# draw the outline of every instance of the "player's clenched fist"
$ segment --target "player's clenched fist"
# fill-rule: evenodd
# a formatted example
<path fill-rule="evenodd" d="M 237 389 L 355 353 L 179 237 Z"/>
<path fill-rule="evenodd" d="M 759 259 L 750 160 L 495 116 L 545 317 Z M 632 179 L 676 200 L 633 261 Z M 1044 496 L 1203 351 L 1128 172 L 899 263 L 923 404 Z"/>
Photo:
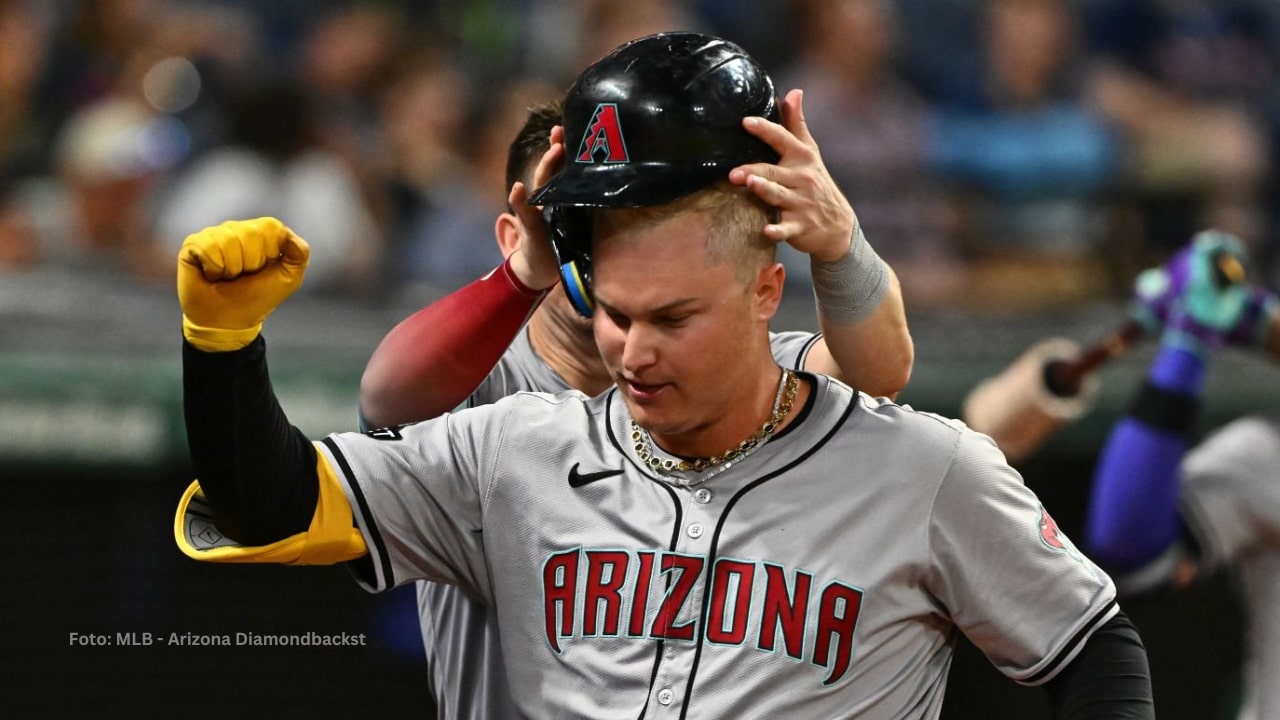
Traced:
<path fill-rule="evenodd" d="M 230 351 L 245 347 L 257 336 L 266 317 L 301 285 L 310 250 L 306 242 L 277 219 L 269 217 L 243 221 L 229 221 L 187 236 L 180 250 L 178 262 L 178 294 L 183 313 L 184 337 L 199 349 L 211 352 Z"/>

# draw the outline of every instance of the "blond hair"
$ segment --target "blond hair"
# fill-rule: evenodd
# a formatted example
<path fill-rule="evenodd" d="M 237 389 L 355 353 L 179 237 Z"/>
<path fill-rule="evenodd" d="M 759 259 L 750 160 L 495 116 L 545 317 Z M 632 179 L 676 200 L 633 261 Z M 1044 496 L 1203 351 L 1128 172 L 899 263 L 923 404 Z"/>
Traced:
<path fill-rule="evenodd" d="M 722 181 L 702 190 L 662 205 L 625 209 L 600 208 L 594 210 L 593 227 L 596 235 L 652 226 L 684 213 L 697 213 L 703 216 L 707 230 L 707 249 L 712 260 L 733 262 L 738 276 L 745 284 L 753 281 L 759 269 L 775 261 L 776 245 L 764 235 L 764 227 L 771 220 L 772 209 L 747 189 Z"/>

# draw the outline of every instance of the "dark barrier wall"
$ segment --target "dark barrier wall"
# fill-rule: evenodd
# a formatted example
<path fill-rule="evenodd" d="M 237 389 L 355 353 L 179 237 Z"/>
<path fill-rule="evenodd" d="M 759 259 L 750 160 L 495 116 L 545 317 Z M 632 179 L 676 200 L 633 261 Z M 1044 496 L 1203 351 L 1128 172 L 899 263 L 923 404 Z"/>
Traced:
<path fill-rule="evenodd" d="M 3 690 L 0 694 L 0 717 L 15 718 L 129 717 L 138 718 L 383 718 L 434 717 L 424 666 L 394 654 L 378 624 L 390 600 L 361 591 L 341 567 L 217 566 L 192 562 L 180 554 L 172 540 L 173 508 L 190 475 L 176 470 L 142 475 L 23 473 L 2 483 L 6 525 Z M 251 638 L 271 635 L 326 638 L 364 645 L 279 647 L 244 644 Z M 231 647 L 174 645 L 174 635 L 181 643 L 228 636 Z"/>

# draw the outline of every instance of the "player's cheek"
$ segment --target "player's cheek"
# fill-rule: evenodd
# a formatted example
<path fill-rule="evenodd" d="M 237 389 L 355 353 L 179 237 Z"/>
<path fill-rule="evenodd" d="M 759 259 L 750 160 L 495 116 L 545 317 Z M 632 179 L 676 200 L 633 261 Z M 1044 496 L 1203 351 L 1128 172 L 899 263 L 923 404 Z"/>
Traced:
<path fill-rule="evenodd" d="M 593 330 L 601 356 L 608 367 L 617 369 L 625 344 L 625 335 L 619 327 L 609 319 L 604 312 L 596 312 L 593 321 Z"/>

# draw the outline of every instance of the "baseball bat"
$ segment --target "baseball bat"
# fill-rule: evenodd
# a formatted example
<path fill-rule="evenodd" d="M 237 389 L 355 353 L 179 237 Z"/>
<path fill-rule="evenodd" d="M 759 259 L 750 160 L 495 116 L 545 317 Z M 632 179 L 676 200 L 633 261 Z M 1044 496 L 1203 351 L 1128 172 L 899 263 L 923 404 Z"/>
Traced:
<path fill-rule="evenodd" d="M 1055 359 L 1047 363 L 1044 371 L 1046 388 L 1055 395 L 1061 397 L 1073 397 L 1079 393 L 1084 379 L 1111 360 L 1124 356 L 1146 332 L 1143 326 L 1134 320 L 1128 320 L 1099 341 L 1085 348 L 1074 359 Z"/>

